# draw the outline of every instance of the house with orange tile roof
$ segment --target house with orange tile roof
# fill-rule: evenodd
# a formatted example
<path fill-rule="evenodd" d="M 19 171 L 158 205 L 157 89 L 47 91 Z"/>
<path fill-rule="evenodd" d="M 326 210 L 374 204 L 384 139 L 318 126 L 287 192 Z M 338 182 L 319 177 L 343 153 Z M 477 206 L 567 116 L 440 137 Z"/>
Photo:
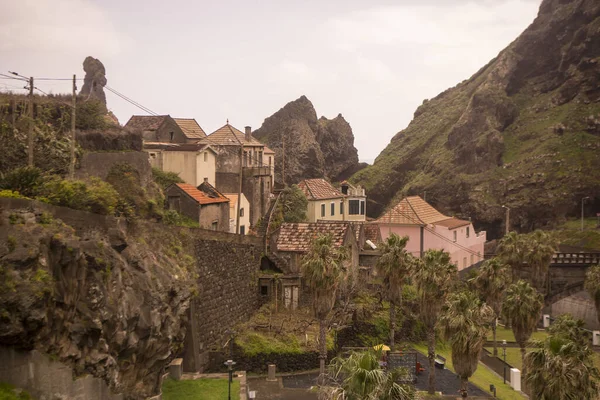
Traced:
<path fill-rule="evenodd" d="M 364 189 L 359 186 L 355 187 L 346 181 L 342 182 L 339 189 L 335 188 L 332 184 L 322 178 L 306 179 L 300 182 L 298 186 L 304 193 L 308 201 L 308 205 L 307 214 L 309 222 L 315 222 L 319 220 L 336 221 L 366 221 L 366 197 Z"/>
<path fill-rule="evenodd" d="M 209 182 L 204 182 L 197 187 L 186 183 L 178 183 L 170 185 L 165 191 L 168 209 L 177 211 L 179 213 L 186 216 L 194 221 L 197 221 L 201 228 L 225 232 L 229 232 L 230 228 L 229 224 L 230 214 L 230 200 L 224 195 L 218 191 Z"/>
<path fill-rule="evenodd" d="M 252 136 L 251 127 L 246 126 L 244 133 L 228 123 L 201 140 L 201 143 L 209 145 L 217 151 L 216 166 L 216 177 L 215 186 L 223 193 L 238 193 L 240 184 L 240 174 L 241 176 L 242 192 L 250 203 L 249 217 L 251 226 L 255 225 L 267 212 L 274 181 L 274 152 Z"/>
<path fill-rule="evenodd" d="M 341 292 L 347 291 L 358 282 L 359 249 L 356 241 L 356 237 L 352 224 L 339 221 L 321 221 L 317 223 L 283 223 L 269 238 L 269 253 L 268 257 L 274 265 L 271 267 L 283 273 L 276 282 L 270 275 L 262 275 L 259 280 L 261 291 L 266 297 L 277 293 L 278 301 L 283 302 L 286 308 L 295 309 L 301 301 L 301 296 L 308 300 L 310 296 L 303 283 L 301 263 L 303 256 L 310 250 L 313 240 L 321 235 L 330 235 L 333 240 L 333 246 L 337 248 L 346 248 L 349 254 L 349 258 L 344 265 L 348 272 L 347 279 L 340 287 Z M 278 285 L 277 291 L 273 285 Z"/>
<path fill-rule="evenodd" d="M 484 244 L 486 240 L 486 231 L 476 232 L 470 221 L 444 215 L 433 207 L 419 196 L 411 196 L 405 198 L 381 215 L 376 221 L 380 228 L 382 240 L 385 240 L 392 232 L 402 236 L 408 236 L 409 240 L 406 247 L 407 251 L 417 257 L 421 256 L 423 252 L 432 249 L 440 249 L 449 253 L 452 261 L 460 271 L 482 260 L 484 252 Z"/>

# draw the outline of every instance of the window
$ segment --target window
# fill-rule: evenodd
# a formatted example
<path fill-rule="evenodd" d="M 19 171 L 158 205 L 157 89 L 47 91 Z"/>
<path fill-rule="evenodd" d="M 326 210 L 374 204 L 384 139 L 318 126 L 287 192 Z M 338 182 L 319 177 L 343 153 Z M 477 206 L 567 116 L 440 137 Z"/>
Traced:
<path fill-rule="evenodd" d="M 244 208 L 240 208 L 240 217 L 243 217 L 244 215 Z"/>
<path fill-rule="evenodd" d="M 466 230 L 466 238 L 469 238 L 470 234 L 470 227 L 467 227 Z"/>
<path fill-rule="evenodd" d="M 262 166 L 263 164 L 263 153 L 261 150 L 259 153 L 259 165 Z"/>
<path fill-rule="evenodd" d="M 335 203 L 332 202 L 330 206 L 331 216 L 334 216 L 335 214 Z"/>
<path fill-rule="evenodd" d="M 245 151 L 243 153 L 243 165 L 246 166 L 248 165 L 248 153 L 249 152 Z"/>
<path fill-rule="evenodd" d="M 342 185 L 341 188 L 342 193 L 345 195 L 349 194 L 348 193 L 348 185 Z"/>
<path fill-rule="evenodd" d="M 343 215 L 344 213 L 344 200 L 341 200 L 340 203 L 340 215 Z"/>
<path fill-rule="evenodd" d="M 218 228 L 218 221 L 213 221 L 215 222 L 212 222 L 211 226 L 211 230 L 212 230 L 216 231 Z"/>
<path fill-rule="evenodd" d="M 325 204 L 321 204 L 321 217 L 325 217 Z"/>
<path fill-rule="evenodd" d="M 365 201 L 361 201 L 360 204 L 360 213 L 361 215 L 365 215 Z"/>
<path fill-rule="evenodd" d="M 454 231 L 453 234 L 453 241 L 456 242 L 457 240 L 457 231 Z"/>
<path fill-rule="evenodd" d="M 156 153 L 149 153 L 150 157 L 154 159 L 155 157 L 156 159 Z"/>
<path fill-rule="evenodd" d="M 269 156 L 269 168 L 272 164 L 272 158 L 273 157 Z"/>
<path fill-rule="evenodd" d="M 471 254 L 470 259 L 470 265 L 473 265 L 474 263 L 474 256 L 475 255 Z"/>
<path fill-rule="evenodd" d="M 208 153 L 206 152 L 205 151 L 203 155 L 204 159 L 204 162 L 207 162 L 208 156 L 207 157 Z"/>
<path fill-rule="evenodd" d="M 174 138 L 174 132 L 170 132 L 170 141 L 172 142 Z"/>
<path fill-rule="evenodd" d="M 349 200 L 349 214 L 352 215 L 358 215 L 360 212 L 360 201 L 358 200 Z"/>
<path fill-rule="evenodd" d="M 467 261 L 467 257 L 464 257 L 463 260 L 463 268 L 466 268 Z"/>
<path fill-rule="evenodd" d="M 245 235 L 245 225 L 241 225 L 240 228 L 240 235 Z"/>
<path fill-rule="evenodd" d="M 478 251 L 477 254 L 478 260 L 481 260 L 481 252 Z"/>
<path fill-rule="evenodd" d="M 268 296 L 269 289 L 268 285 L 261 285 L 261 287 L 260 292 L 261 296 Z"/>

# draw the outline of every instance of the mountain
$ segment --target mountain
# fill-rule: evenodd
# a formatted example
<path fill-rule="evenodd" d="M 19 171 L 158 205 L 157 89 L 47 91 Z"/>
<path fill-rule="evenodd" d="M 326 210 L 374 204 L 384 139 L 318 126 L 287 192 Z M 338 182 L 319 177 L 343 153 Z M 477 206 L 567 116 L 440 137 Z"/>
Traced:
<path fill-rule="evenodd" d="M 600 210 L 600 3 L 596 0 L 544 0 L 534 21 L 515 41 L 469 79 L 423 103 L 414 113 L 414 118 L 407 128 L 397 133 L 371 166 L 355 174 L 351 180 L 364 186 L 369 197 L 371 216 L 376 216 L 393 201 L 410 194 L 426 194 L 427 200 L 444 212 L 472 217 L 478 226 L 489 231 L 488 236 L 498 236 L 503 230 L 504 204 L 511 208 L 511 228 L 525 230 L 554 225 L 568 216 L 579 215 L 582 197 L 589 196 L 589 210 Z"/>
<path fill-rule="evenodd" d="M 287 184 L 297 183 L 304 178 L 318 178 L 324 176 L 334 181 L 346 179 L 361 168 L 364 164 L 359 164 L 357 151 L 354 145 L 354 138 L 351 127 L 341 114 L 330 120 L 324 117 L 317 119 L 317 114 L 313 105 L 305 95 L 287 104 L 273 115 L 265 119 L 261 127 L 253 132 L 253 136 L 264 143 L 275 151 L 276 181 L 282 184 L 282 168 L 285 169 L 285 180 Z M 281 158 L 285 148 L 285 158 Z"/>

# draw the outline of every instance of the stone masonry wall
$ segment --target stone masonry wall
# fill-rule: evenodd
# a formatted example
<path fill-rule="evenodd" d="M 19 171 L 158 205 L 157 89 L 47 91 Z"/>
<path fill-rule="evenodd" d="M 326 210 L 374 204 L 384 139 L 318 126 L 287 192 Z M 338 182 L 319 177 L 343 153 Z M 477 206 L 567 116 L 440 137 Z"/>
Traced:
<path fill-rule="evenodd" d="M 252 240 L 243 236 L 220 233 L 233 238 L 229 241 L 219 238 L 198 240 L 196 244 L 196 252 L 198 263 L 198 295 L 190 309 L 191 318 L 186 338 L 184 354 L 184 371 L 202 371 L 208 362 L 209 350 L 224 345 L 225 330 L 233 329 L 235 325 L 248 319 L 259 308 L 258 278 L 262 248 L 260 240 Z"/>

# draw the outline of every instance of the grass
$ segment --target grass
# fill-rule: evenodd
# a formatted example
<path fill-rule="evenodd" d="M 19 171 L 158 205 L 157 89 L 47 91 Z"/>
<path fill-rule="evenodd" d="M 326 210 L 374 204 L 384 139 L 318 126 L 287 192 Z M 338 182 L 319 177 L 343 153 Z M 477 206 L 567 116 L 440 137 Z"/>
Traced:
<path fill-rule="evenodd" d="M 508 384 L 504 384 L 502 378 L 497 375 L 480 362 L 478 367 L 473 376 L 468 380 L 477 386 L 485 392 L 489 394 L 489 385 L 492 384 L 497 388 L 497 398 L 503 400 L 523 400 L 524 398 L 521 394 L 513 390 Z M 450 349 L 436 348 L 436 353 L 441 355 L 446 358 L 446 366 L 453 372 L 455 372 L 452 362 Z M 423 344 L 413 344 L 414 349 L 423 354 L 427 354 L 427 347 Z"/>
<path fill-rule="evenodd" d="M 519 348 L 506 348 L 506 362 L 516 369 L 522 370 L 522 362 L 520 350 Z M 594 363 L 596 367 L 600 369 L 600 354 L 594 352 Z M 503 359 L 502 353 L 502 349 L 498 349 L 499 359 Z M 485 348 L 492 354 L 493 350 L 490 346 Z"/>
<path fill-rule="evenodd" d="M 498 325 L 496 334 L 497 336 L 498 347 L 502 342 L 502 340 L 506 340 L 508 342 L 516 342 L 514 335 L 511 329 L 507 329 Z M 536 339 L 543 340 L 548 336 L 547 332 L 543 331 L 537 331 L 532 334 L 531 339 Z M 488 341 L 492 341 L 493 336 L 491 330 L 490 331 L 487 337 Z"/>
<path fill-rule="evenodd" d="M 184 380 L 176 381 L 168 378 L 163 384 L 162 389 L 163 393 L 161 397 L 165 400 L 219 400 L 226 399 L 228 394 L 228 379 L 210 379 Z M 232 398 L 239 398 L 239 392 L 240 388 L 239 381 L 234 380 L 231 386 Z"/>
<path fill-rule="evenodd" d="M 27 392 L 18 390 L 14 386 L 4 383 L 0 383 L 0 400 L 28 400 L 32 399 L 30 395 Z"/>

